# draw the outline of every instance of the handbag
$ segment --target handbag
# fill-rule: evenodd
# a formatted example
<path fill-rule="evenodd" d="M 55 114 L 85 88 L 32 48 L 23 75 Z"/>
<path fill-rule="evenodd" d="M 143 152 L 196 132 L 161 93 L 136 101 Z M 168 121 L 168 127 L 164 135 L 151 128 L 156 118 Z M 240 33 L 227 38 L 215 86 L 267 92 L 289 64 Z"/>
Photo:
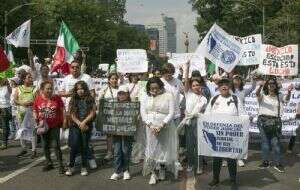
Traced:
<path fill-rule="evenodd" d="M 36 128 L 36 132 L 38 135 L 42 135 L 48 132 L 49 129 L 48 125 L 44 119 L 43 121 L 39 123 L 39 124 Z"/>

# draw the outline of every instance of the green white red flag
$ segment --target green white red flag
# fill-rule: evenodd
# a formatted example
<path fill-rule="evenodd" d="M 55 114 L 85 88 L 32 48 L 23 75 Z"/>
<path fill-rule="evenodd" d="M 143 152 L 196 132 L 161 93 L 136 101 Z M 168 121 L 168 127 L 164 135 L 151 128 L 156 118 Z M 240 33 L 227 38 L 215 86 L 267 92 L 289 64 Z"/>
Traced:
<path fill-rule="evenodd" d="M 62 21 L 60 29 L 60 33 L 57 41 L 57 45 L 51 70 L 53 72 L 58 72 L 64 74 L 64 75 L 69 74 L 70 70 L 70 63 L 74 60 L 74 56 L 76 52 L 80 49 L 80 47 L 78 43 L 70 31 L 66 24 Z"/>

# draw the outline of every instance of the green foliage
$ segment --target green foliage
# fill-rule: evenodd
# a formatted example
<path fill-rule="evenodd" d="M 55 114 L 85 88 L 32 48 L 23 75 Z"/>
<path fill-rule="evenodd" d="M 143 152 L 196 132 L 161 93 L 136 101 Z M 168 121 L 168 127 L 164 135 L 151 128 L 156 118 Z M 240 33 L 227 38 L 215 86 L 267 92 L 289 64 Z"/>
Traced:
<path fill-rule="evenodd" d="M 121 48 L 142 48 L 146 49 L 148 40 L 148 38 L 146 34 L 139 32 L 129 26 L 124 20 L 124 15 L 126 12 L 125 6 L 126 0 L 40 0 L 28 0 L 29 3 L 37 3 L 36 5 L 26 6 L 10 15 L 8 19 L 8 33 L 9 33 L 27 19 L 32 18 L 31 35 L 31 39 L 57 39 L 58 37 L 60 23 L 62 19 L 68 26 L 72 33 L 79 43 L 81 47 L 89 47 L 89 51 L 87 54 L 87 64 L 90 69 L 96 67 L 96 64 L 99 64 L 100 56 L 101 51 L 101 62 L 113 63 L 115 58 L 116 49 Z M 41 57 L 45 57 L 54 54 L 55 46 L 48 47 L 44 45 L 33 45 L 32 47 L 35 53 Z M 10 0 L 4 0 L 4 6 L 1 5 L 0 12 L 3 16 L 4 10 L 9 10 L 18 5 L 24 3 L 24 1 Z M 26 51 L 23 50 L 19 47 L 16 57 L 26 57 Z M 2 25 L 1 24 L 0 29 L 1 34 L 5 33 Z"/>
<path fill-rule="evenodd" d="M 203 38 L 211 26 L 215 22 L 231 34 L 239 36 L 244 36 L 262 32 L 263 28 L 263 6 L 265 9 L 265 36 L 264 43 L 269 43 L 278 46 L 283 46 L 287 44 L 300 44 L 300 0 L 190 0 L 194 10 L 199 14 L 197 21 L 196 28 L 199 32 L 200 38 Z"/>

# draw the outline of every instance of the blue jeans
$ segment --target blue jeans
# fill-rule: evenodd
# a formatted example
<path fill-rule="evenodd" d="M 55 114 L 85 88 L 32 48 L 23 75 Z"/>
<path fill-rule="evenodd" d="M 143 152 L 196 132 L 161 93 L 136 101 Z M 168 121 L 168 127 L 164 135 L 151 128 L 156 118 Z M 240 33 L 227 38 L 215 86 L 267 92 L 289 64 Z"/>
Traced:
<path fill-rule="evenodd" d="M 274 152 L 274 158 L 275 164 L 281 164 L 281 148 L 279 135 L 275 133 L 273 134 L 267 134 L 264 128 L 270 126 L 264 126 L 264 125 L 260 117 L 259 116 L 257 123 L 258 128 L 259 128 L 261 139 L 261 145 L 262 157 L 263 161 L 270 161 L 271 157 L 271 150 L 275 151 Z"/>
<path fill-rule="evenodd" d="M 115 173 L 119 174 L 128 170 L 129 170 L 130 156 L 131 156 L 132 148 L 133 137 L 129 136 L 113 136 L 114 154 L 114 159 Z"/>

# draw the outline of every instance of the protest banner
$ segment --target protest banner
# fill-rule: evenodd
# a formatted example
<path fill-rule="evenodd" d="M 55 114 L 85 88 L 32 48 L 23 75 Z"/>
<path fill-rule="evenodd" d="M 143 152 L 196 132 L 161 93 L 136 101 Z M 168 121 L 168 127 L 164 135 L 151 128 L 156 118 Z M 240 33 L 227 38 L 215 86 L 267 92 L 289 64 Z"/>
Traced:
<path fill-rule="evenodd" d="M 281 117 L 282 123 L 282 135 L 287 136 L 292 136 L 296 135 L 296 130 L 298 127 L 298 123 L 295 117 L 296 116 L 296 112 L 297 106 L 300 101 L 300 91 L 294 89 L 291 93 L 291 97 L 288 103 L 287 104 L 281 103 L 282 109 Z M 251 94 L 245 97 L 244 106 L 245 110 L 250 117 L 251 115 L 254 119 L 252 123 L 251 123 L 249 127 L 249 131 L 255 133 L 259 133 L 259 129 L 257 127 L 258 110 L 259 106 L 255 92 L 257 91 L 255 89 Z M 285 81 L 283 82 L 282 83 L 281 94 L 286 94 L 288 86 L 291 84 L 297 85 L 300 81 Z M 250 87 L 250 85 L 246 84 L 244 88 L 246 88 Z"/>
<path fill-rule="evenodd" d="M 223 69 L 227 72 L 231 72 L 238 63 L 239 62 L 243 52 L 242 49 L 242 44 L 236 40 L 235 39 L 216 24 L 214 24 L 206 35 L 197 49 L 195 53 L 196 54 L 204 56 L 219 67 Z"/>
<path fill-rule="evenodd" d="M 213 157 L 219 157 L 237 159 L 246 159 L 248 154 L 248 145 L 249 133 L 248 128 L 249 124 L 249 120 L 248 116 L 232 116 L 221 114 L 205 114 L 198 118 L 198 155 Z"/>
<path fill-rule="evenodd" d="M 140 102 L 110 102 L 103 99 L 101 100 L 100 101 L 99 108 L 99 112 L 97 116 L 96 129 L 103 132 L 107 134 L 118 135 L 130 136 L 134 135 L 137 129 L 139 121 L 140 106 Z"/>
<path fill-rule="evenodd" d="M 98 100 L 99 98 L 99 94 L 101 89 L 108 84 L 108 79 L 106 78 L 92 78 L 93 86 L 95 90 L 96 95 L 95 99 Z M 98 101 L 95 102 L 98 103 Z"/>
<path fill-rule="evenodd" d="M 261 61 L 259 65 L 258 71 L 266 75 L 283 76 L 294 76 L 298 74 L 298 45 L 289 45 L 282 47 L 277 47 L 270 45 L 266 44 L 263 44 L 261 50 Z"/>
<path fill-rule="evenodd" d="M 206 75 L 205 62 L 205 61 L 204 57 L 198 54 L 190 53 L 172 53 L 168 62 L 169 63 L 173 64 L 176 70 L 177 70 L 181 67 L 182 67 L 184 72 L 183 75 L 184 77 L 185 75 L 185 70 L 186 64 L 190 59 L 190 69 L 189 76 L 191 76 L 192 71 L 196 70 L 199 71 L 200 71 L 201 75 L 204 76 Z"/>
<path fill-rule="evenodd" d="M 118 49 L 117 52 L 117 71 L 121 73 L 140 73 L 147 72 L 148 70 L 148 63 L 146 51 L 142 49 Z"/>
<path fill-rule="evenodd" d="M 240 66 L 258 65 L 260 62 L 260 56 L 262 43 L 262 39 L 261 34 L 254 34 L 256 35 L 251 35 L 244 37 L 232 36 L 243 45 L 242 56 L 238 64 Z"/>

